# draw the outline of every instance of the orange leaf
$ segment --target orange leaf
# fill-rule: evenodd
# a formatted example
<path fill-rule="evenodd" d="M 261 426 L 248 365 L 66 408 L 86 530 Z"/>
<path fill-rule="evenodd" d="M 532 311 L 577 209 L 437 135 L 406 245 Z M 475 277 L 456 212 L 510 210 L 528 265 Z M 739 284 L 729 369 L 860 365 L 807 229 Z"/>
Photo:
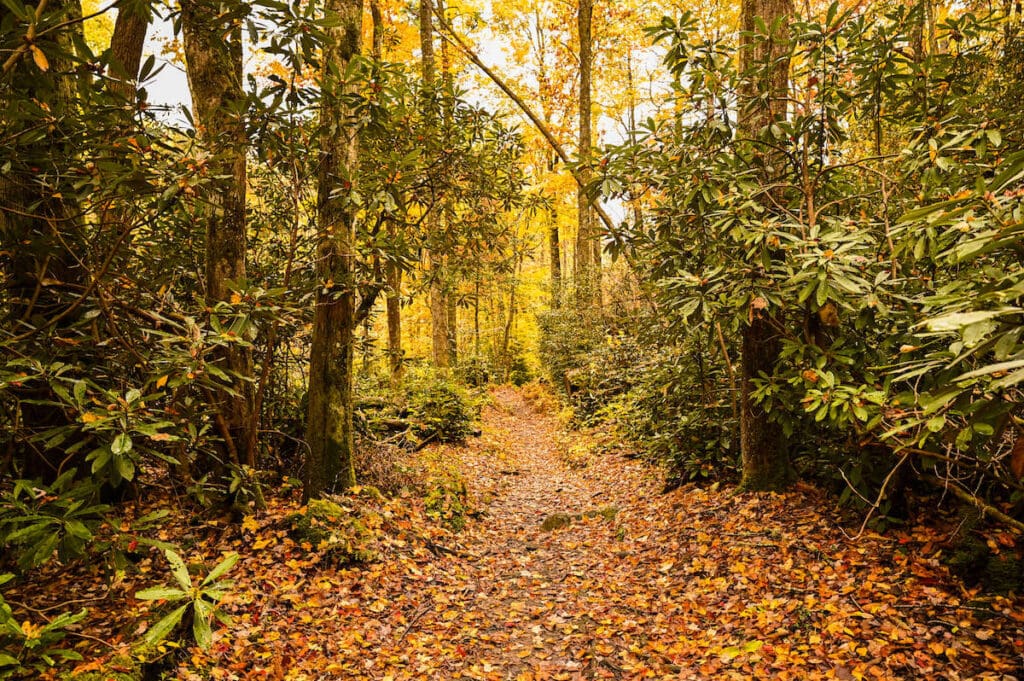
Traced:
<path fill-rule="evenodd" d="M 44 53 L 36 45 L 30 45 L 29 48 L 32 54 L 33 60 L 36 65 L 40 70 L 46 72 L 49 68 L 49 63 Z"/>

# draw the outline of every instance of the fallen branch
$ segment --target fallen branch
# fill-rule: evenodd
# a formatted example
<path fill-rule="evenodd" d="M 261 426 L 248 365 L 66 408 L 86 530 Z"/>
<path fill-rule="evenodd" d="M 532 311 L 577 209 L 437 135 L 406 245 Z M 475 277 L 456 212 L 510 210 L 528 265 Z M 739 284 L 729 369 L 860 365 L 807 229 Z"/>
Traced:
<path fill-rule="evenodd" d="M 988 516 L 1024 534 L 1024 524 L 992 506 L 952 481 L 944 480 L 931 476 L 924 476 L 924 479 L 946 490 L 950 491 L 957 497 L 966 503 L 970 504 L 977 508 L 983 516 Z"/>

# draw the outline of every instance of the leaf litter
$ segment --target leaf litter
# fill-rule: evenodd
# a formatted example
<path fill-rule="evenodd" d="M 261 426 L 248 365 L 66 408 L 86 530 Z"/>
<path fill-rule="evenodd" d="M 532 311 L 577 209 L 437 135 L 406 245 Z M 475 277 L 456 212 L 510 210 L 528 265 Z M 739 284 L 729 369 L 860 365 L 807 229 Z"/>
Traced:
<path fill-rule="evenodd" d="M 211 648 L 181 652 L 171 677 L 185 679 L 482 679 L 528 681 L 598 679 L 1018 679 L 1024 666 L 1024 603 L 1018 598 L 981 595 L 956 581 L 935 557 L 944 538 L 938 529 L 921 525 L 885 536 L 869 533 L 853 541 L 836 522 L 831 499 L 807 484 L 783 494 L 738 494 L 731 490 L 690 485 L 663 495 L 660 473 L 639 460 L 612 453 L 579 457 L 581 433 L 563 433 L 552 416 L 536 412 L 519 391 L 502 387 L 484 412 L 483 434 L 463 447 L 438 446 L 432 455 L 463 472 L 476 513 L 463 531 L 455 534 L 427 516 L 422 501 L 410 496 L 389 500 L 360 492 L 337 499 L 342 506 L 373 519 L 361 562 L 340 561 L 290 532 L 288 518 L 300 509 L 294 499 L 271 499 L 269 512 L 234 526 L 215 525 L 194 536 L 194 559 L 212 561 L 235 550 L 243 556 L 231 574 L 236 586 L 223 604 L 233 623 L 215 630 Z M 150 605 L 130 597 L 143 581 L 108 591 L 109 611 L 94 614 L 84 631 L 122 648 L 152 620 Z M 84 639 L 81 646 L 94 654 L 79 670 L 102 668 L 113 658 Z M 159 578 L 159 561 L 144 559 L 139 580 Z M 542 524 L 555 513 L 571 519 L 546 532 Z M 96 584 L 80 583 L 82 592 L 97 592 Z"/>

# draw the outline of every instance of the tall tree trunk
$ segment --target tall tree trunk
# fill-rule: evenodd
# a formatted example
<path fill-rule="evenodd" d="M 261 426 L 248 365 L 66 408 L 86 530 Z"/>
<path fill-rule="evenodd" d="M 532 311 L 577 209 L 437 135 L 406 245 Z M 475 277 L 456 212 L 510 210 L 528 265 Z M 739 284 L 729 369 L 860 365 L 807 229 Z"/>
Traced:
<path fill-rule="evenodd" d="M 122 3 L 117 16 L 111 41 L 112 64 L 107 74 L 113 78 L 108 87 L 129 102 L 135 103 L 136 87 L 146 35 L 150 21 L 150 17 L 143 7 L 129 3 Z"/>
<path fill-rule="evenodd" d="M 550 211 L 550 224 L 548 232 L 549 244 L 551 300 L 552 307 L 558 309 L 561 305 L 561 283 L 562 279 L 560 242 L 557 210 L 553 205 Z"/>
<path fill-rule="evenodd" d="M 396 385 L 401 382 L 403 371 L 402 329 L 401 318 L 401 300 L 402 270 L 397 264 L 392 262 L 386 266 L 386 278 L 387 284 L 386 309 L 389 367 L 392 383 Z M 389 224 L 388 228 L 390 236 L 394 237 L 396 229 L 393 224 Z"/>
<path fill-rule="evenodd" d="M 599 283 L 600 260 L 595 258 L 595 235 L 591 209 L 585 186 L 590 181 L 591 173 L 586 164 L 590 161 L 592 142 L 592 68 L 593 64 L 592 45 L 592 28 L 593 0 L 579 0 L 578 13 L 579 66 L 580 70 L 578 125 L 578 159 L 584 164 L 579 173 L 580 183 L 577 192 L 578 227 L 575 254 L 575 275 L 578 300 L 582 306 L 592 307 L 596 300 Z"/>
<path fill-rule="evenodd" d="M 742 487 L 749 490 L 776 490 L 786 487 L 792 476 L 787 447 L 780 426 L 752 399 L 753 381 L 762 373 L 771 374 L 778 360 L 780 347 L 776 314 L 764 298 L 751 302 L 748 326 L 743 327 L 741 342 L 741 433 Z M 789 45 L 788 20 L 793 11 L 792 0 L 742 0 L 743 43 L 740 50 L 742 81 L 739 92 L 739 128 L 742 135 L 753 138 L 761 136 L 772 123 L 786 117 L 789 70 Z M 758 18 L 772 31 L 771 39 L 756 40 Z M 763 163 L 777 174 L 786 162 L 782 157 Z M 771 185 L 776 177 L 764 177 L 762 182 Z M 765 198 L 767 210 L 772 210 L 772 202 Z"/>
<path fill-rule="evenodd" d="M 430 258 L 429 275 L 432 279 L 429 292 L 429 305 L 431 320 L 431 329 L 432 347 L 435 366 L 441 369 L 447 369 L 451 366 L 450 361 L 450 333 L 448 327 L 448 306 L 444 288 L 443 271 L 438 262 L 440 258 Z"/>
<path fill-rule="evenodd" d="M 383 54 L 383 45 L 384 31 L 383 18 L 379 0 L 370 0 L 370 8 L 372 24 L 372 47 L 371 55 L 375 61 L 381 61 Z"/>
<path fill-rule="evenodd" d="M 401 299 L 402 269 L 393 258 L 385 264 L 385 276 L 387 287 L 386 301 L 387 345 L 388 364 L 393 388 L 401 383 L 403 369 L 402 333 L 401 326 Z M 371 0 L 370 5 L 372 24 L 372 57 L 379 62 L 383 57 L 383 39 L 384 33 L 383 18 L 379 0 Z M 388 220 L 387 231 L 390 243 L 394 246 L 398 237 L 397 226 Z"/>
<path fill-rule="evenodd" d="M 181 0 L 181 20 L 187 75 L 193 102 L 193 112 L 200 137 L 214 156 L 211 165 L 211 181 L 203 192 L 206 239 L 205 277 L 207 302 L 211 304 L 230 300 L 233 287 L 244 286 L 246 277 L 246 163 L 247 139 L 244 119 L 240 113 L 244 108 L 241 19 L 221 13 L 220 7 L 198 0 Z M 219 415 L 227 459 L 240 464 L 239 449 L 247 445 L 254 422 L 252 381 L 253 363 L 250 349 L 234 344 L 222 350 L 217 360 L 230 373 L 231 385 L 215 394 L 214 408 Z M 243 462 L 254 466 L 253 460 Z"/>
<path fill-rule="evenodd" d="M 450 366 L 456 366 L 458 362 L 458 317 L 457 298 L 454 291 L 447 291 L 445 296 L 447 331 L 448 335 L 447 340 L 447 346 L 448 358 Z"/>
<path fill-rule="evenodd" d="M 356 325 L 355 294 L 355 207 L 349 202 L 349 190 L 353 187 L 358 160 L 358 133 L 348 121 L 349 113 L 346 98 L 350 87 L 343 79 L 350 62 L 360 54 L 363 0 L 328 0 L 325 11 L 337 21 L 326 31 L 321 78 L 322 101 L 320 114 L 321 158 L 318 173 L 317 292 L 310 360 L 309 403 L 306 438 L 309 449 L 304 471 L 304 498 L 308 500 L 328 490 L 343 490 L 355 485 L 354 461 L 353 394 L 354 333 Z"/>
<path fill-rule="evenodd" d="M 427 253 L 430 280 L 429 295 L 429 305 L 432 329 L 431 335 L 434 363 L 438 368 L 447 369 L 450 365 L 450 356 L 448 320 L 448 307 L 446 299 L 442 257 L 435 253 Z M 421 63 L 423 83 L 426 90 L 431 93 L 436 86 L 436 69 L 434 43 L 433 14 L 432 0 L 420 0 L 419 9 L 419 30 L 421 46 Z M 430 233 L 435 234 L 440 231 L 440 211 L 437 206 L 431 208 L 432 214 L 427 219 L 427 228 Z M 432 107 L 427 120 L 435 119 Z M 430 102 L 425 102 L 425 106 L 431 107 Z"/>

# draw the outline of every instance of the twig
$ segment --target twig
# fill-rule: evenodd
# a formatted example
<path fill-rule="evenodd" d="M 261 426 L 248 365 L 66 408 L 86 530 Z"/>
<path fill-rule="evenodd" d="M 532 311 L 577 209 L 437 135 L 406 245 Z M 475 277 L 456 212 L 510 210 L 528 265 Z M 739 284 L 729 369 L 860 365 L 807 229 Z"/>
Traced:
<path fill-rule="evenodd" d="M 94 636 L 80 632 L 70 631 L 65 631 L 66 634 L 80 638 L 92 641 L 107 647 L 113 650 L 117 650 L 117 647 L 109 642 Z"/>
<path fill-rule="evenodd" d="M 70 600 L 40 609 L 34 608 L 23 603 L 6 598 L 6 602 L 11 605 L 29 612 L 45 617 L 45 613 L 55 610 L 66 608 L 71 605 L 101 601 L 106 599 L 110 593 L 109 587 L 103 595 L 95 597 Z"/>
<path fill-rule="evenodd" d="M 400 645 L 404 640 L 417 622 L 425 613 L 431 609 L 432 603 L 421 607 L 414 615 L 407 625 L 401 636 L 399 638 L 397 643 Z"/>
<path fill-rule="evenodd" d="M 874 514 L 880 506 L 888 487 L 890 481 L 894 475 L 902 466 L 910 456 L 910 453 L 905 453 L 897 464 L 890 471 L 884 480 L 875 501 L 871 506 L 868 511 L 857 534 L 851 537 L 843 530 L 843 533 L 852 540 L 856 540 L 860 538 L 866 530 L 867 526 Z"/>

